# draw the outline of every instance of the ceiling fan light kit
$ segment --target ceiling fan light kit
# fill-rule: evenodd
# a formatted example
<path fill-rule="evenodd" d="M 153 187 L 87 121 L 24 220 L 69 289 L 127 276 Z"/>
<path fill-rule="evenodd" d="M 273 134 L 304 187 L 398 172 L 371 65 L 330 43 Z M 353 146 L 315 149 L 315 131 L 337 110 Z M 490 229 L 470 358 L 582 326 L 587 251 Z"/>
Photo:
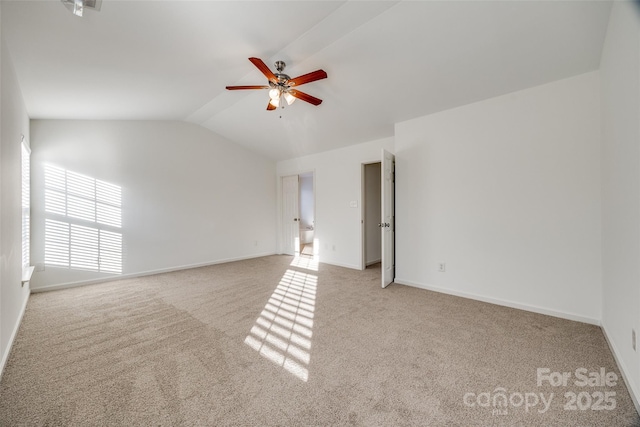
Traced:
<path fill-rule="evenodd" d="M 269 89 L 269 101 L 267 107 L 267 111 L 272 111 L 280 107 L 284 108 L 285 104 L 290 106 L 297 98 L 316 106 L 321 104 L 322 100 L 292 88 L 296 86 L 327 78 L 327 73 L 323 70 L 319 70 L 299 76 L 293 79 L 283 72 L 286 66 L 284 61 L 276 61 L 275 66 L 277 72 L 273 73 L 263 61 L 258 58 L 252 57 L 248 59 L 268 78 L 268 85 L 257 86 L 227 86 L 226 90 L 240 90 Z"/>

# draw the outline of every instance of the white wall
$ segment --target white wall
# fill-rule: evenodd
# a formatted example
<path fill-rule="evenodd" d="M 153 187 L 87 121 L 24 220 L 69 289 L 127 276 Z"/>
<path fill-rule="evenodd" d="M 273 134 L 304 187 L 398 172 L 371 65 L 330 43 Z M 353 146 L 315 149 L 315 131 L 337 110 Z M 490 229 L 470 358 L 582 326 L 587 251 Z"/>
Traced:
<path fill-rule="evenodd" d="M 43 165 L 48 163 L 117 185 L 122 187 L 123 225 L 123 275 L 133 275 L 275 253 L 276 191 L 274 181 L 275 163 L 227 141 L 208 130 L 193 124 L 163 121 L 79 121 L 33 120 L 31 125 L 32 147 L 32 263 L 44 263 L 44 190 Z M 107 277 L 103 274 L 47 266 L 44 272 L 35 271 L 31 285 L 33 289 L 56 285 L 88 281 Z"/>
<path fill-rule="evenodd" d="M 22 316 L 29 294 L 29 284 L 22 286 L 21 231 L 22 216 L 21 203 L 21 135 L 25 136 L 27 143 L 29 139 L 29 122 L 21 92 L 10 55 L 3 41 L 0 41 L 1 49 L 0 57 L 1 73 L 0 89 L 1 95 L 0 174 L 1 191 L 0 196 L 0 373 L 3 368 Z"/>
<path fill-rule="evenodd" d="M 382 251 L 381 242 L 381 230 L 378 224 L 382 221 L 381 216 L 381 163 L 373 163 L 365 165 L 365 228 L 365 261 L 367 265 L 381 261 L 381 255 Z"/>
<path fill-rule="evenodd" d="M 603 143 L 602 155 L 603 187 L 603 303 L 602 324 L 614 352 L 637 401 L 640 397 L 639 352 L 634 352 L 631 345 L 631 328 L 640 333 L 640 125 L 640 40 L 640 17 L 636 5 L 626 2 L 614 2 L 601 62 Z"/>
<path fill-rule="evenodd" d="M 2 333 L 4 312 L 2 309 L 2 295 L 3 283 L 4 283 L 1 272 L 3 271 L 2 264 L 3 254 L 2 247 L 3 243 L 1 226 L 2 220 L 2 198 L 0 194 L 0 379 L 2 374 L 6 360 L 8 357 L 9 348 L 5 348 L 6 344 L 3 344 Z M 1 147 L 4 140 L 1 135 L 2 123 L 2 99 L 4 98 L 3 94 L 1 76 L 4 75 L 1 68 L 3 63 L 2 58 L 5 48 L 2 36 L 1 16 L 2 4 L 0 1 L 0 188 L 2 188 L 3 181 L 2 176 L 2 152 Z"/>
<path fill-rule="evenodd" d="M 381 160 L 381 148 L 393 151 L 393 138 L 387 138 L 318 154 L 277 162 L 278 191 L 281 191 L 280 177 L 315 170 L 316 214 L 315 238 L 319 241 L 319 260 L 323 262 L 358 269 L 363 267 L 361 190 L 362 180 L 362 164 Z M 350 202 L 356 202 L 356 207 L 351 207 Z"/>
<path fill-rule="evenodd" d="M 396 124 L 396 281 L 417 286 L 595 323 L 601 318 L 601 261 L 599 79 L 597 71 L 587 74 Z M 446 273 L 437 272 L 438 262 L 446 262 Z"/>

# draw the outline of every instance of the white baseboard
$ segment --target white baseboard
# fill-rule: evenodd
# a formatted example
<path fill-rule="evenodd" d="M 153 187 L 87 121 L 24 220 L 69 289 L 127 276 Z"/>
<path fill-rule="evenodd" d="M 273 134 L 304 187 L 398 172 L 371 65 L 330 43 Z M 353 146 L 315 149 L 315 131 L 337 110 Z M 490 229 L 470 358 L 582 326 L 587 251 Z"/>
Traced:
<path fill-rule="evenodd" d="M 326 264 L 340 267 L 358 270 L 362 270 L 362 269 L 359 265 L 355 265 L 339 263 L 335 262 L 327 261 L 320 259 L 319 263 L 324 264 Z"/>
<path fill-rule="evenodd" d="M 626 385 L 637 412 L 640 414 L 640 391 L 636 389 L 634 384 L 629 379 L 626 366 L 623 362 L 619 352 L 617 348 L 609 336 L 606 326 L 603 321 L 603 324 L 601 328 L 607 342 L 625 382 Z"/>
<path fill-rule="evenodd" d="M 377 259 L 377 260 L 370 261 L 366 263 L 366 266 L 368 266 L 382 262 L 381 261 L 381 259 Z"/>
<path fill-rule="evenodd" d="M 551 316 L 599 326 L 601 325 L 600 319 L 592 318 L 566 312 L 548 309 L 531 305 L 523 304 L 505 300 L 464 292 L 444 288 L 435 286 L 422 284 L 398 278 L 395 278 L 394 283 L 428 290 L 489 303 Z"/>
<path fill-rule="evenodd" d="M 263 257 L 272 255 L 276 255 L 273 251 L 267 253 L 257 254 L 241 257 L 230 258 L 203 263 L 194 264 L 170 267 L 171 268 L 152 270 L 101 278 L 43 286 L 31 289 L 32 293 L 44 292 L 95 284 L 147 276 L 177 271 L 214 265 Z"/>
<path fill-rule="evenodd" d="M 18 319 L 13 329 L 5 351 L 2 355 L 0 362 L 0 378 L 1 380 L 4 369 L 9 357 L 13 344 L 22 321 L 27 305 L 29 299 L 29 295 L 28 293 L 21 308 Z"/>

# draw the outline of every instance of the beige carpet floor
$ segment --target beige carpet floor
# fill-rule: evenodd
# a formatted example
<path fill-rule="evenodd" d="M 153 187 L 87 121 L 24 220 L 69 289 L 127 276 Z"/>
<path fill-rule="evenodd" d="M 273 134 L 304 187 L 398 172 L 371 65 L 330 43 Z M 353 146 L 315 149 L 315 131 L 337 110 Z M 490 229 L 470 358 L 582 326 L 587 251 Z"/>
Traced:
<path fill-rule="evenodd" d="M 245 261 L 32 295 L 0 385 L 0 426 L 41 425 L 108 426 L 263 426 L 267 425 L 476 426 L 635 426 L 640 421 L 603 335 L 598 327 L 398 285 L 380 289 L 378 268 L 357 271 L 326 265 L 314 266 L 312 260 L 279 255 Z M 576 386 L 580 368 L 618 376 L 614 384 Z M 567 385 L 551 386 L 547 380 L 538 385 L 537 368 L 548 368 L 551 380 L 556 372 L 571 372 Z"/>

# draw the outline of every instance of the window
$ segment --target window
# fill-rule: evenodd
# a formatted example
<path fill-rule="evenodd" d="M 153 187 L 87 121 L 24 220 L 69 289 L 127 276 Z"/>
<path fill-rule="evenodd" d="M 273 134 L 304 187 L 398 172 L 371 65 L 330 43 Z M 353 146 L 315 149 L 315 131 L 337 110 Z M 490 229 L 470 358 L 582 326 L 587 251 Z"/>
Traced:
<path fill-rule="evenodd" d="M 27 269 L 30 264 L 30 150 L 23 139 L 21 154 L 21 189 L 22 195 L 21 199 L 22 213 L 22 223 L 21 227 L 22 233 L 22 264 L 23 270 Z"/>
<path fill-rule="evenodd" d="M 45 174 L 45 263 L 54 266 L 118 274 L 122 273 L 121 195 L 121 187 L 51 165 L 45 165 Z"/>

